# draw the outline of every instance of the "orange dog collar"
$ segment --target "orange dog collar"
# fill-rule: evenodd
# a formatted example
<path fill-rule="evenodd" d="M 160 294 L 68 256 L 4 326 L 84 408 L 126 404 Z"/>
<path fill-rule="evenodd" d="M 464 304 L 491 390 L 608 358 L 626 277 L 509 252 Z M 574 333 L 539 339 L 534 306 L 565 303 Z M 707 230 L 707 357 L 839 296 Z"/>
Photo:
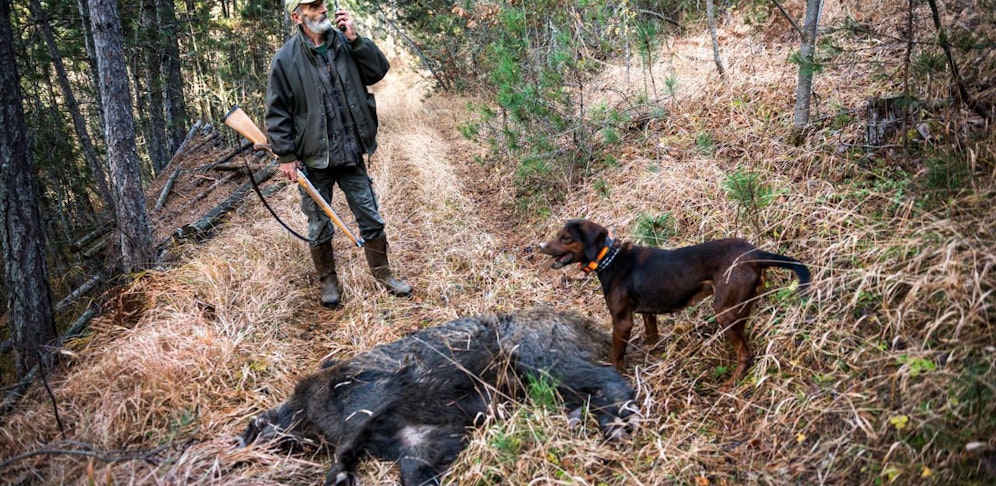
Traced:
<path fill-rule="evenodd" d="M 595 260 L 591 261 L 586 264 L 583 263 L 579 265 L 584 273 L 590 273 L 598 268 L 599 264 L 608 252 L 610 247 L 607 245 L 600 250 L 599 254 Z"/>

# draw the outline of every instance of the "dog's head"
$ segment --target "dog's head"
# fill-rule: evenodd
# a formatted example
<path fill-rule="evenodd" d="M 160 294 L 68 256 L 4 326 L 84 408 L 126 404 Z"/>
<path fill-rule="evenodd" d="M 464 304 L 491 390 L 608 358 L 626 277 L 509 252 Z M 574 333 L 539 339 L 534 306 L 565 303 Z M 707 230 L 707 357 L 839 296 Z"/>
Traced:
<path fill-rule="evenodd" d="M 540 245 L 541 252 L 554 258 L 554 263 L 550 266 L 556 269 L 572 263 L 582 263 L 594 261 L 598 258 L 599 253 L 605 245 L 608 235 L 608 231 L 605 227 L 590 221 L 582 219 L 573 219 L 568 221 L 554 239 Z"/>

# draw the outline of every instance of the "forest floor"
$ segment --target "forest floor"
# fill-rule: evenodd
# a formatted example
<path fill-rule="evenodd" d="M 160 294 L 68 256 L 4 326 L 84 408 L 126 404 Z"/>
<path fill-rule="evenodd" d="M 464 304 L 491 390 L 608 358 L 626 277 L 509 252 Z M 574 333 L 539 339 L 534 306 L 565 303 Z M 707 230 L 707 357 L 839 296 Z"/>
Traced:
<path fill-rule="evenodd" d="M 291 452 L 263 447 L 236 449 L 234 439 L 254 416 L 288 398 L 296 382 L 329 357 L 344 358 L 455 317 L 543 306 L 577 310 L 611 327 L 598 282 L 573 268 L 554 270 L 536 248 L 572 217 L 596 219 L 624 239 L 637 239 L 642 216 L 669 214 L 678 227 L 664 245 L 674 247 L 726 236 L 745 236 L 762 248 L 801 259 L 811 267 L 815 283 L 809 300 L 791 296 L 788 272 L 772 270 L 747 332 L 757 356 L 747 376 L 728 394 L 719 390 L 733 363 L 733 354 L 711 321 L 711 300 L 662 319 L 662 341 L 645 347 L 639 324 L 627 358 L 626 378 L 636 387 L 643 421 L 630 442 L 607 443 L 592 424 L 572 429 L 564 412 L 524 403 L 498 403 L 487 426 L 477 430 L 446 478 L 454 484 L 983 484 L 996 479 L 996 336 L 992 327 L 996 254 L 992 141 L 980 142 L 973 189 L 932 205 L 906 196 L 921 180 L 887 162 L 851 157 L 848 144 L 859 142 L 862 126 L 855 122 L 802 148 L 786 143 L 796 71 L 785 59 L 793 47 L 771 37 L 755 43 L 747 29 L 730 29 L 724 36 L 729 79 L 717 81 L 706 36 L 685 37 L 664 47 L 652 78 L 678 80 L 667 117 L 633 131 L 614 165 L 598 169 L 597 184 L 585 184 L 551 207 L 517 205 L 514 167 L 481 161 L 486 149 L 462 137 L 458 128 L 470 118 L 465 98 L 428 94 L 423 79 L 400 63 L 375 87 L 381 124 L 378 151 L 368 165 L 387 224 L 393 268 L 416 289 L 411 299 L 394 298 L 376 286 L 361 251 L 340 236 L 334 242 L 345 303 L 334 311 L 318 306 L 319 288 L 305 245 L 283 229 L 250 191 L 211 233 L 192 240 L 174 239 L 164 266 L 136 275 L 112 294 L 87 335 L 68 344 L 46 387 L 36 386 L 4 420 L 0 438 L 0 473 L 8 484 L 321 484 L 332 456 L 325 447 Z M 227 155 L 235 144 L 208 143 L 164 170 L 184 168 L 162 210 L 152 211 L 158 241 L 165 241 L 245 183 L 244 174 L 205 168 Z M 856 84 L 863 74 L 844 69 L 817 79 L 832 98 L 816 109 L 826 115 L 836 105 L 861 114 L 869 86 Z M 746 218 L 723 183 L 749 169 L 775 188 L 775 202 Z M 276 178 L 263 182 L 268 204 L 295 230 L 305 231 L 298 189 Z M 398 474 L 393 464 L 365 460 L 360 469 L 361 484 L 395 484 Z M 608 69 L 596 86 L 647 86 L 647 77 L 622 65 Z M 150 208 L 166 183 L 160 178 L 149 188 Z M 339 215 L 350 215 L 338 192 L 332 203 Z M 703 151 L 701 133 L 711 133 L 714 146 Z M 264 165 L 256 156 L 242 154 L 249 164 Z M 598 93 L 613 103 L 611 89 Z"/>

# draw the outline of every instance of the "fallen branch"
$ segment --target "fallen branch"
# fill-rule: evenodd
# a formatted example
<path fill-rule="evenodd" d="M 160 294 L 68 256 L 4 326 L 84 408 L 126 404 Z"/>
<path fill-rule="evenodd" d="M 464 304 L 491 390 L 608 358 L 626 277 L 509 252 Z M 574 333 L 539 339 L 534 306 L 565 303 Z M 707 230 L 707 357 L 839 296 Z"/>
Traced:
<path fill-rule="evenodd" d="M 25 376 L 22 381 L 10 387 L 8 392 L 2 404 L 0 404 L 0 416 L 6 415 L 8 412 L 24 394 L 25 391 L 31 384 L 37 376 L 41 367 L 36 364 Z"/>
<path fill-rule="evenodd" d="M 170 193 L 175 182 L 181 172 L 181 168 L 177 168 L 170 177 L 165 184 L 163 190 L 162 190 L 154 208 L 157 211 L 161 210 L 166 200 L 169 193 Z"/>
<path fill-rule="evenodd" d="M 99 242 L 93 245 L 85 251 L 82 255 L 82 260 L 90 260 L 97 257 L 100 252 L 104 251 L 108 241 L 105 235 Z"/>
<path fill-rule="evenodd" d="M 938 40 L 946 57 L 951 75 L 956 101 L 964 103 L 976 114 L 986 120 L 992 120 L 994 116 L 991 107 L 987 104 L 976 100 L 967 90 L 960 75 L 958 66 L 952 53 L 946 30 L 941 22 L 936 0 L 928 0 L 932 15 L 933 22 L 938 34 Z"/>
<path fill-rule="evenodd" d="M 67 307 L 94 288 L 103 280 L 103 275 L 97 274 L 89 280 L 58 302 L 55 306 L 55 312 L 58 313 L 62 311 Z"/>
<path fill-rule="evenodd" d="M 779 0 L 772 0 L 772 1 L 784 17 L 791 25 L 801 38 L 805 38 L 805 36 L 801 29 L 790 15 L 786 11 L 778 1 Z"/>
<path fill-rule="evenodd" d="M 658 12 L 653 11 L 639 8 L 630 8 L 630 10 L 639 13 L 656 17 L 662 21 L 669 23 L 677 27 L 680 27 L 680 23 Z"/>
<path fill-rule="evenodd" d="M 57 340 L 57 347 L 61 348 L 65 343 L 67 341 L 81 334 L 87 327 L 90 321 L 97 314 L 97 310 L 93 308 L 90 308 L 80 315 L 70 328 Z"/>
<path fill-rule="evenodd" d="M 203 191 L 201 195 L 198 199 L 205 197 L 213 191 L 222 185 L 230 181 L 235 175 L 234 173 L 228 173 L 223 176 L 216 179 L 214 181 L 208 188 Z"/>
<path fill-rule="evenodd" d="M 152 449 L 131 451 L 127 450 L 116 450 L 104 451 L 94 450 L 90 444 L 76 441 L 61 441 L 52 444 L 48 447 L 25 453 L 9 458 L 0 464 L 0 472 L 16 463 L 37 456 L 69 455 L 95 458 L 104 462 L 119 462 L 140 460 L 153 465 L 159 465 L 164 459 L 161 454 L 175 445 L 172 441 Z M 180 450 L 186 449 L 187 442 L 181 446 Z M 63 447 L 77 447 L 74 449 Z"/>

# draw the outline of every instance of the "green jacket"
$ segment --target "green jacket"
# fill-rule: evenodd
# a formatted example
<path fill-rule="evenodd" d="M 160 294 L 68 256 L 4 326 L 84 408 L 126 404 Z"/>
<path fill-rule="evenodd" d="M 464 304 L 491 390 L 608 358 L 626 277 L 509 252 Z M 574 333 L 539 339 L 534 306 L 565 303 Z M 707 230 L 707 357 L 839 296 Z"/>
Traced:
<path fill-rule="evenodd" d="M 267 105 L 265 119 L 267 133 L 271 147 L 281 163 L 300 160 L 309 168 L 326 168 L 329 163 L 329 148 L 319 64 L 310 46 L 310 42 L 299 27 L 297 33 L 279 49 L 272 60 L 267 91 Z M 334 64 L 345 87 L 346 98 L 362 142 L 362 147 L 369 156 L 376 150 L 377 117 L 375 97 L 365 88 L 383 79 L 388 71 L 389 63 L 386 57 L 371 40 L 359 36 L 351 42 L 336 28 L 328 33 L 326 44 L 330 52 L 334 51 Z"/>

